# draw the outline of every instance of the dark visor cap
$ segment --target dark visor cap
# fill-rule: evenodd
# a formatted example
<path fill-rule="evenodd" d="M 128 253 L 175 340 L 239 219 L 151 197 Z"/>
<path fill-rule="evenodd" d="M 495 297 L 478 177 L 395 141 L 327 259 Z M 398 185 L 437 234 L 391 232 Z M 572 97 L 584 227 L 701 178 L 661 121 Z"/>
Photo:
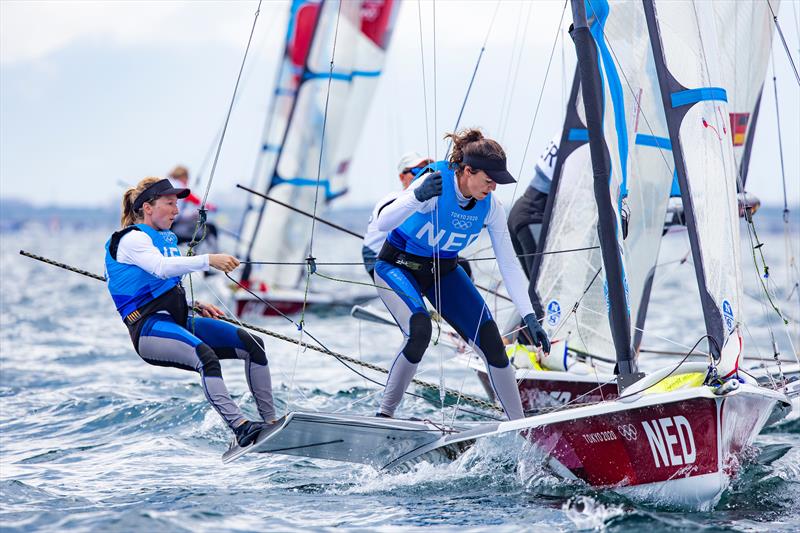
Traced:
<path fill-rule="evenodd" d="M 175 195 L 181 199 L 186 197 L 190 194 L 190 190 L 186 188 L 175 188 L 168 179 L 162 179 L 152 184 L 143 190 L 136 199 L 133 206 L 134 211 L 140 210 L 144 203 L 151 201 L 160 196 Z"/>
<path fill-rule="evenodd" d="M 505 158 L 497 157 L 487 157 L 472 155 L 464 155 L 462 162 L 463 165 L 468 165 L 475 170 L 482 170 L 494 181 L 499 184 L 504 184 L 517 183 L 511 174 L 507 171 Z"/>

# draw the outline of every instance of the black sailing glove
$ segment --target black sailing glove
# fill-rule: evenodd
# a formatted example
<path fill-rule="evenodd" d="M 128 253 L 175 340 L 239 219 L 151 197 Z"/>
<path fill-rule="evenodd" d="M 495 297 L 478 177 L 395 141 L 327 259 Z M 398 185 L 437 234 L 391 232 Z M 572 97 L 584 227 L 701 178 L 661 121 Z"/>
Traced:
<path fill-rule="evenodd" d="M 414 194 L 418 201 L 424 202 L 430 199 L 442 195 L 442 178 L 441 173 L 437 171 L 428 175 L 423 183 L 414 190 Z"/>
<path fill-rule="evenodd" d="M 551 345 L 547 335 L 534 314 L 530 313 L 523 318 L 525 324 L 528 331 L 528 335 L 531 339 L 536 347 L 541 346 L 544 353 L 549 353 Z"/>

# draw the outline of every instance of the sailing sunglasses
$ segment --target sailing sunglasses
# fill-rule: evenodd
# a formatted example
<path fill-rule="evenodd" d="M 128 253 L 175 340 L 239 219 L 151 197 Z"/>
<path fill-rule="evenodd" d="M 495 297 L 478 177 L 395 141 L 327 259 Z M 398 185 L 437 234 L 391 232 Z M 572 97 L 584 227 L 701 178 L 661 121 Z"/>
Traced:
<path fill-rule="evenodd" d="M 413 167 L 408 167 L 403 169 L 403 174 L 410 173 L 415 176 L 425 168 L 429 165 L 426 164 L 424 165 Z"/>

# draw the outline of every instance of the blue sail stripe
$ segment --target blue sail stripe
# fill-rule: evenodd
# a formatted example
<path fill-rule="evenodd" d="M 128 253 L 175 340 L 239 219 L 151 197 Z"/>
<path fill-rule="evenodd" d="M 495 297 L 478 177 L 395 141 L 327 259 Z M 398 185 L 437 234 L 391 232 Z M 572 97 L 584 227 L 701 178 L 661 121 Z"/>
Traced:
<path fill-rule="evenodd" d="M 357 70 L 350 73 L 318 73 L 307 71 L 303 76 L 303 80 L 316 79 L 328 79 L 329 77 L 334 80 L 345 81 L 351 81 L 357 77 L 376 77 L 380 76 L 381 72 L 380 70 L 376 71 L 359 71 Z"/>
<path fill-rule="evenodd" d="M 715 87 L 703 87 L 705 88 L 690 89 L 676 92 L 671 94 L 671 103 L 673 108 L 696 103 L 702 101 L 712 100 L 727 101 L 727 94 L 725 88 Z"/>
<path fill-rule="evenodd" d="M 612 56 L 604 37 L 604 25 L 609 15 L 610 7 L 607 0 L 595 0 L 594 4 L 586 0 L 586 6 L 587 14 L 591 13 L 595 17 L 590 30 L 597 44 L 605 74 L 603 78 L 607 79 L 608 87 L 611 96 L 614 115 L 622 177 L 618 202 L 618 207 L 621 211 L 622 199 L 628 196 L 627 181 L 627 162 L 629 149 L 624 104 L 624 98 L 621 80 Z"/>
<path fill-rule="evenodd" d="M 669 138 L 642 134 L 637 134 L 635 140 L 636 145 L 652 147 L 668 150 L 672 150 L 671 142 Z"/>
<path fill-rule="evenodd" d="M 270 186 L 271 189 L 280 184 L 286 184 L 299 187 L 317 187 L 317 179 L 296 177 L 292 178 L 285 178 L 275 175 Z M 347 189 L 336 191 L 332 190 L 330 181 L 326 179 L 320 179 L 319 184 L 320 188 L 324 190 L 326 200 L 330 200 L 338 197 L 346 193 Z"/>
<path fill-rule="evenodd" d="M 280 151 L 281 147 L 281 145 L 275 145 L 267 143 L 262 145 L 262 151 L 267 152 L 271 152 L 276 153 Z"/>
<path fill-rule="evenodd" d="M 583 141 L 588 142 L 589 138 L 588 130 L 581 128 L 571 128 L 568 133 L 568 141 Z"/>
<path fill-rule="evenodd" d="M 671 187 L 670 197 L 681 197 L 681 193 L 679 184 L 678 179 L 677 170 L 675 170 L 673 175 L 673 179 Z"/>

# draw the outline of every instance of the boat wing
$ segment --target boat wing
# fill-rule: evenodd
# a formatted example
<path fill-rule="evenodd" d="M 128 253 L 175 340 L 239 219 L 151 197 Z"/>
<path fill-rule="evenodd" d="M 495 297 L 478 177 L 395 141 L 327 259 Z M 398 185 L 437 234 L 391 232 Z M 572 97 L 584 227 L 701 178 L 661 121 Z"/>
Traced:
<path fill-rule="evenodd" d="M 279 426 L 247 448 L 234 447 L 223 455 L 223 462 L 230 462 L 246 454 L 255 453 L 269 453 L 365 464 L 381 469 L 411 464 L 423 460 L 434 463 L 452 460 L 468 447 L 478 433 L 493 431 L 498 424 L 484 424 L 471 428 L 444 428 L 425 421 L 412 421 L 330 413 L 292 412 L 278 422 Z"/>

